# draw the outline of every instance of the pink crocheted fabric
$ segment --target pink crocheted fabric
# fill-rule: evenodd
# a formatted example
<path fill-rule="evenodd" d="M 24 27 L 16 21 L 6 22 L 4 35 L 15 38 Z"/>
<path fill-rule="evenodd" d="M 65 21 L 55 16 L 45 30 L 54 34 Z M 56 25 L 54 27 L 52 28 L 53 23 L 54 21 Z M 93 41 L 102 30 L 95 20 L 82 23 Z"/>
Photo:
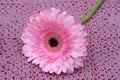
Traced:
<path fill-rule="evenodd" d="M 73 70 L 75 71 L 71 74 L 65 74 L 63 73 L 59 75 L 46 73 L 42 71 L 42 69 L 37 65 L 32 64 L 32 62 L 27 62 L 28 57 L 27 59 L 22 53 L 22 47 L 25 45 L 21 39 L 21 34 L 26 26 L 27 25 L 25 24 L 29 22 L 29 18 L 32 14 L 36 14 L 41 12 L 40 11 L 54 7 L 61 10 L 62 11 L 67 11 L 67 14 L 73 15 L 75 19 L 76 22 L 80 22 L 80 21 L 92 8 L 98 0 L 0 0 L 0 80 L 119 80 L 120 78 L 120 53 L 119 55 L 120 49 L 120 25 L 119 27 L 120 21 L 120 1 L 118 0 L 104 0 L 104 4 L 101 7 L 92 18 L 90 21 L 83 25 L 85 28 L 84 30 L 88 33 L 87 38 L 89 43 L 87 46 L 87 52 L 88 54 L 84 62 L 84 66 Z"/>

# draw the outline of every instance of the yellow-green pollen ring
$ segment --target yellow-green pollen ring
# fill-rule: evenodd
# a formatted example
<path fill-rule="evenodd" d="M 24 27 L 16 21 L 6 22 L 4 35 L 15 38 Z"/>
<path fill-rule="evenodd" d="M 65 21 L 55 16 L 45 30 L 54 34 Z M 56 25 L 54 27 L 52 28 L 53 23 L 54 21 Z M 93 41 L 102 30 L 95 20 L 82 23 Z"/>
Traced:
<path fill-rule="evenodd" d="M 98 0 L 98 1 L 93 8 L 88 14 L 88 15 L 81 20 L 81 24 L 83 24 L 87 22 L 94 14 L 97 10 L 102 4 L 104 0 Z"/>

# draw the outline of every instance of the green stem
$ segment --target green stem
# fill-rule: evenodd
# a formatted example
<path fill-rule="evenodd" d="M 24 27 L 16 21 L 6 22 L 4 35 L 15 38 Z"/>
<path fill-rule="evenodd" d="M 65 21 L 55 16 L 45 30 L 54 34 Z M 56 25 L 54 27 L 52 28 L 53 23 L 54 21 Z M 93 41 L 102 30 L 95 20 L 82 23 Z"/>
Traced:
<path fill-rule="evenodd" d="M 87 22 L 94 14 L 97 10 L 102 4 L 104 0 L 98 0 L 98 1 L 93 8 L 88 14 L 88 15 L 81 20 L 81 24 L 83 24 Z"/>

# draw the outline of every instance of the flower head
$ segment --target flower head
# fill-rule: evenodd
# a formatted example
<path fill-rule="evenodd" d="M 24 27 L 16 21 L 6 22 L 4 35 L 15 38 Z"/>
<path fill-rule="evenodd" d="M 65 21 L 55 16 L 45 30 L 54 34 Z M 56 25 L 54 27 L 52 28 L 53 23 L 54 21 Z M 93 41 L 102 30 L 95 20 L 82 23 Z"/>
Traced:
<path fill-rule="evenodd" d="M 34 15 L 29 18 L 29 22 L 27 23 L 27 27 L 25 27 L 23 32 L 21 38 L 25 44 L 23 47 L 23 53 L 27 58 L 28 56 L 28 61 L 32 61 L 33 64 L 39 65 L 41 69 L 45 72 L 60 74 L 61 72 L 66 73 L 73 72 L 74 70 L 74 68 L 78 68 L 81 66 L 83 66 L 83 60 L 86 55 L 86 48 L 87 42 L 85 38 L 87 34 L 84 30 L 83 32 L 84 27 L 79 23 L 76 23 L 73 17 L 73 16 L 67 14 L 67 12 L 59 12 L 61 11 L 54 8 L 49 9 L 51 10 L 44 10 L 39 13 Z"/>

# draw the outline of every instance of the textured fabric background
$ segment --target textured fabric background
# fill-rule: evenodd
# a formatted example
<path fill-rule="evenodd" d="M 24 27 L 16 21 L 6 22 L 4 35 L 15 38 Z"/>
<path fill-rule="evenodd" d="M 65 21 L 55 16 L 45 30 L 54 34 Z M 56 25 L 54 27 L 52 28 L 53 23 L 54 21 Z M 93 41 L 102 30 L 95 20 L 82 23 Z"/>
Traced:
<path fill-rule="evenodd" d="M 72 74 L 64 74 L 58 75 L 45 73 L 41 71 L 39 67 L 27 62 L 27 58 L 21 53 L 22 46 L 24 45 L 21 39 L 20 38 L 23 27 L 25 27 L 28 20 L 28 17 L 33 14 L 40 12 L 40 10 L 47 9 L 53 7 L 63 10 L 61 11 L 66 11 L 70 14 L 74 16 L 77 21 L 80 21 L 89 11 L 97 1 L 98 0 L 0 0 L 0 80 L 120 80 L 120 0 L 104 0 L 104 3 L 94 16 L 93 16 L 91 20 L 85 24 L 84 23 L 87 32 L 88 34 L 87 39 L 88 37 L 89 44 L 87 47 L 88 56 L 87 57 L 84 64 L 84 65 L 85 66 L 75 70 L 76 71 Z"/>

